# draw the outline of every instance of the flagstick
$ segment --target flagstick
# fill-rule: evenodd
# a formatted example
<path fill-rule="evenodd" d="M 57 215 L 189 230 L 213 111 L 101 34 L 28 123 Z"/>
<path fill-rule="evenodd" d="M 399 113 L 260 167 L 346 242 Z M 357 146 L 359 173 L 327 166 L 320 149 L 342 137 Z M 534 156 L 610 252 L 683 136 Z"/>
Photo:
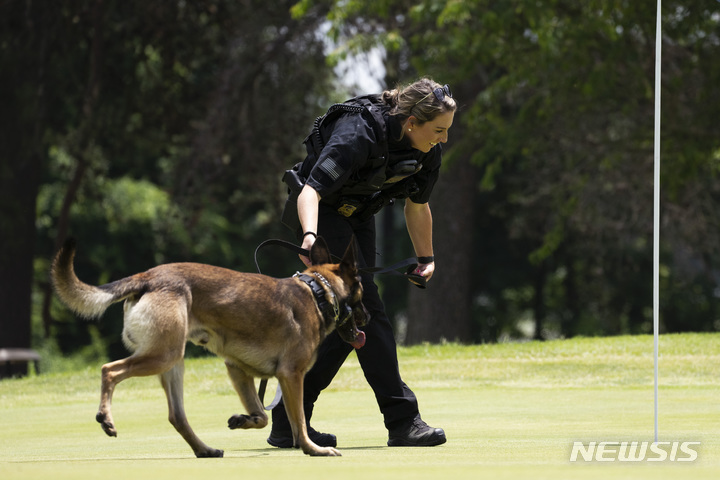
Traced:
<path fill-rule="evenodd" d="M 653 295 L 653 303 L 654 355 L 654 411 L 655 443 L 658 442 L 658 364 L 659 338 L 659 259 L 660 215 L 660 126 L 661 110 L 660 106 L 661 90 L 661 46 L 662 42 L 661 27 L 661 0 L 657 1 L 656 36 L 655 92 L 655 122 L 654 145 L 654 237 L 653 248 L 654 252 L 653 265 L 654 284 Z"/>

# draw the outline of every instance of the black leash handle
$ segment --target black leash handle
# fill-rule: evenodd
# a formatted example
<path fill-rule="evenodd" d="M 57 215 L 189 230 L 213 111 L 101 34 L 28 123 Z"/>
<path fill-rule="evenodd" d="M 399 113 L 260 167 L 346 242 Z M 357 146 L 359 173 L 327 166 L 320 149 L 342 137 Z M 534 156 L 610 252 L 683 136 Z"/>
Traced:
<path fill-rule="evenodd" d="M 367 267 L 358 269 L 360 273 L 366 273 L 376 275 L 382 274 L 397 275 L 404 277 L 419 288 L 423 289 L 427 287 L 427 280 L 421 275 L 413 273 L 419 264 L 416 259 L 411 257 L 403 260 L 387 267 Z M 288 241 L 277 239 L 268 239 L 260 244 L 255 250 L 254 257 L 257 272 L 261 273 L 258 261 L 258 254 L 261 249 L 272 245 L 281 246 L 297 254 L 309 257 L 309 251 Z M 331 254 L 332 259 L 339 262 L 341 259 Z M 402 273 L 396 270 L 407 267 L 406 271 Z"/>

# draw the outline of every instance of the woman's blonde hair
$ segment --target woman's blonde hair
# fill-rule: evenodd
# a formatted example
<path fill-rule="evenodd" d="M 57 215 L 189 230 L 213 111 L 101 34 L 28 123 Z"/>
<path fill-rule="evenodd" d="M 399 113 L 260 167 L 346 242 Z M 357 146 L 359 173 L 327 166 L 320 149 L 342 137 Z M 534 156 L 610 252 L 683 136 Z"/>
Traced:
<path fill-rule="evenodd" d="M 415 117 L 420 125 L 434 119 L 440 114 L 448 112 L 454 112 L 458 106 L 453 98 L 447 85 L 443 86 L 428 77 L 424 77 L 410 84 L 403 86 L 399 85 L 393 90 L 383 91 L 382 98 L 385 103 L 391 106 L 390 114 L 398 118 L 401 123 L 411 116 Z"/>

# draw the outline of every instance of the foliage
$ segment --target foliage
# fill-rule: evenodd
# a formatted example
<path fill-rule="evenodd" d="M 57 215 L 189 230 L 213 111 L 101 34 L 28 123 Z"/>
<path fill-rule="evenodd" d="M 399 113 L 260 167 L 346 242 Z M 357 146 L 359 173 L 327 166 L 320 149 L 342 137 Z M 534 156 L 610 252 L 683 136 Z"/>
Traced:
<path fill-rule="evenodd" d="M 119 340 L 120 307 L 108 311 L 107 320 L 96 325 L 78 322 L 52 299 L 46 273 L 53 252 L 68 234 L 79 238 L 77 272 L 88 283 L 103 283 L 168 261 L 198 261 L 253 271 L 252 250 L 265 238 L 290 235 L 277 220 L 286 192 L 279 179 L 284 169 L 303 158 L 302 141 L 316 115 L 347 94 L 332 70 L 337 63 L 369 53 L 383 55 L 387 86 L 426 75 L 450 84 L 460 106 L 444 156 L 444 171 L 432 199 L 438 267 L 430 289 L 422 293 L 388 281 L 381 286 L 392 316 L 406 319 L 412 340 L 484 342 L 531 335 L 537 338 L 648 332 L 652 321 L 652 199 L 655 5 L 621 0 L 549 1 L 382 0 L 377 2 L 313 0 L 275 2 L 214 0 L 154 2 L 128 1 L 56 2 L 46 5 L 20 0 L 0 1 L 0 60 L 4 123 L 0 143 L 9 156 L 0 166 L 1 290 L 12 306 L 0 323 L 0 343 L 27 323 L 23 270 L 34 269 L 32 343 L 67 355 L 86 345 L 107 346 L 111 358 L 125 353 Z M 718 325 L 720 158 L 716 124 L 720 106 L 720 67 L 718 63 L 720 2 L 663 2 L 661 321 L 665 331 L 713 331 Z M 378 220 L 383 263 L 408 256 L 410 247 L 397 208 Z M 291 254 L 267 257 L 262 269 L 284 276 L 301 267 Z"/>

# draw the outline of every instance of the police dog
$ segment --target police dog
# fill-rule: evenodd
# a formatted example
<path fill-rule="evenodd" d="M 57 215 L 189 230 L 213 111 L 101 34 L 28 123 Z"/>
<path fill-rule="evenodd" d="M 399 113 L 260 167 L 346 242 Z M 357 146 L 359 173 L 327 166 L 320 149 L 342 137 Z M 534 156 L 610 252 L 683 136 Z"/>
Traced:
<path fill-rule="evenodd" d="M 351 241 L 340 263 L 333 263 L 326 242 L 318 237 L 309 254 L 313 266 L 305 270 L 306 278 L 321 278 L 320 287 L 296 277 L 277 279 L 258 274 L 243 273 L 204 264 L 190 263 L 167 264 L 102 286 L 91 286 L 80 281 L 74 272 L 75 240 L 69 240 L 55 257 L 52 268 L 52 277 L 56 293 L 68 307 L 81 316 L 89 318 L 99 317 L 112 303 L 124 300 L 124 316 L 123 341 L 132 353 L 129 357 L 103 365 L 100 406 L 96 418 L 107 435 L 116 436 L 117 432 L 111 412 L 112 395 L 117 384 L 130 377 L 158 374 L 168 400 L 170 422 L 191 447 L 197 457 L 223 457 L 223 451 L 209 447 L 195 435 L 186 418 L 183 403 L 184 352 L 187 340 L 202 346 L 224 359 L 230 379 L 248 413 L 232 416 L 228 421 L 230 428 L 264 428 L 269 421 L 257 393 L 253 377 L 276 377 L 281 388 L 296 447 L 300 447 L 305 454 L 319 456 L 339 456 L 337 449 L 320 447 L 308 438 L 302 400 L 304 376 L 314 362 L 319 344 L 335 328 L 340 336 L 356 348 L 363 347 L 366 335 L 356 327 L 366 324 L 367 315 L 361 303 L 362 289 L 357 267 L 355 242 Z M 323 291 L 335 315 L 320 310 L 312 287 Z"/>

